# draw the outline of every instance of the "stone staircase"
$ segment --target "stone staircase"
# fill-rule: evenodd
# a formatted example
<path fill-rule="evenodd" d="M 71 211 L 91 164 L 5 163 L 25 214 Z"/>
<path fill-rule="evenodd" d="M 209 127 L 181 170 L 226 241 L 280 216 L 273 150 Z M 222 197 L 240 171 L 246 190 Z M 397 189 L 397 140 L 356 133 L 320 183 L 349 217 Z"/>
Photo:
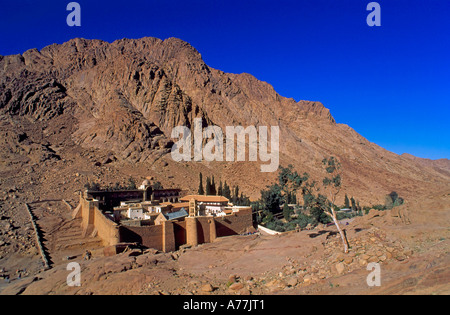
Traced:
<path fill-rule="evenodd" d="M 87 231 L 83 231 L 81 224 L 81 218 L 71 218 L 70 215 L 45 210 L 48 204 L 42 203 L 31 205 L 30 210 L 36 217 L 35 221 L 40 237 L 43 252 L 47 259 L 49 267 L 58 264 L 64 263 L 69 257 L 82 259 L 82 257 L 87 250 L 91 251 L 103 248 L 103 244 L 101 238 L 91 231 L 86 235 Z"/>

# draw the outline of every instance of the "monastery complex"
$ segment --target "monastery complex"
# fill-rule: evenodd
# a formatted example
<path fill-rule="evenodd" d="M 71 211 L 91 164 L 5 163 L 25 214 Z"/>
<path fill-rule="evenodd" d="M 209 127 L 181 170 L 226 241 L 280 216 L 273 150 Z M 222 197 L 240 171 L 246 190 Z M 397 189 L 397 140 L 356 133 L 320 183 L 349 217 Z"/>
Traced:
<path fill-rule="evenodd" d="M 100 191 L 85 190 L 80 196 L 80 203 L 73 213 L 73 217 L 81 218 L 84 236 L 99 236 L 107 248 L 104 254 L 115 254 L 121 251 L 127 244 L 135 244 L 147 248 L 152 248 L 166 252 L 177 250 L 183 245 L 195 246 L 199 244 L 211 242 L 218 237 L 242 234 L 255 231 L 251 207 L 242 207 L 231 204 L 228 199 L 222 196 L 191 195 L 181 196 L 181 189 L 153 189 L 148 181 L 144 181 L 141 186 L 134 190 Z"/>

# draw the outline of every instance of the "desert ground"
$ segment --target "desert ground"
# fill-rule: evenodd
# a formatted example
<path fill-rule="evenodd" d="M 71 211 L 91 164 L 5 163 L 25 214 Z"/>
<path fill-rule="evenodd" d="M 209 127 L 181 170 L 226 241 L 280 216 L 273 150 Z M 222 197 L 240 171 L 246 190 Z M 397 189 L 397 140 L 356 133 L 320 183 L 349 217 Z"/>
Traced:
<path fill-rule="evenodd" d="M 334 226 L 328 227 L 320 226 L 312 230 L 294 231 L 272 236 L 261 234 L 232 236 L 219 238 L 214 242 L 165 254 L 151 249 L 129 249 L 115 256 L 105 257 L 99 239 L 81 239 L 79 223 L 70 217 L 70 209 L 64 202 L 46 201 L 31 205 L 45 236 L 45 245 L 52 262 L 52 269 L 42 270 L 42 261 L 35 247 L 25 246 L 1 261 L 2 271 L 10 274 L 10 281 L 1 283 L 1 294 L 34 294 L 101 295 L 105 294 L 200 295 L 227 294 L 232 295 L 265 294 L 288 295 L 323 294 L 450 294 L 449 217 L 450 195 L 449 191 L 441 191 L 428 200 L 411 201 L 392 210 L 382 211 L 373 210 L 367 215 L 353 219 L 343 225 L 350 245 L 350 252 L 344 255 L 341 241 Z M 81 287 L 71 287 L 67 285 L 67 264 L 73 261 L 81 265 Z M 381 271 L 381 286 L 368 286 L 367 278 L 372 270 L 366 269 L 370 262 L 379 262 Z M 18 274 L 11 271 L 27 261 L 26 268 L 22 268 Z M 84 259 L 84 253 L 88 248 L 93 256 L 88 260 Z M 27 234 L 16 238 L 31 238 L 31 231 Z M 34 254 L 33 259 L 23 259 L 30 254 Z"/>
<path fill-rule="evenodd" d="M 64 43 L 26 51 L 19 55 L 0 56 L 0 294 L 361 294 L 449 294 L 450 160 L 431 160 L 390 152 L 364 138 L 349 126 L 336 122 L 328 109 L 320 102 L 289 99 L 278 94 L 273 87 L 249 74 L 231 74 L 209 67 L 195 48 L 180 39 L 172 38 L 164 40 L 148 37 L 140 39 L 122 39 L 112 43 L 76 38 Z M 313 180 L 323 180 L 322 159 L 334 155 L 342 165 L 342 191 L 336 203 L 344 204 L 344 195 L 354 196 L 362 207 L 382 204 L 386 195 L 395 190 L 406 203 L 389 211 L 373 211 L 344 225 L 351 251 L 345 255 L 334 227 L 324 227 L 272 236 L 260 234 L 231 236 L 192 248 L 184 248 L 172 253 L 162 253 L 149 249 L 130 249 L 116 256 L 104 257 L 101 239 L 81 237 L 80 223 L 71 215 L 86 184 L 98 183 L 105 187 L 126 183 L 131 176 L 139 185 L 144 179 L 160 182 L 165 188 L 182 188 L 185 195 L 197 192 L 199 173 L 240 187 L 240 191 L 254 200 L 259 199 L 261 190 L 277 181 L 277 173 L 261 173 L 259 162 L 244 161 L 232 163 L 224 161 L 181 163 L 173 160 L 170 155 L 172 145 L 171 130 L 178 126 L 192 126 L 196 118 L 202 118 L 203 126 L 280 126 L 280 166 L 292 165 L 301 174 L 308 172 Z M 75 261 L 81 265 L 81 287 L 67 287 L 67 264 Z M 370 272 L 366 266 L 375 261 L 381 265 L 381 287 L 368 287 L 366 279 Z M 93 255 L 88 261 L 84 259 L 87 250 Z"/>

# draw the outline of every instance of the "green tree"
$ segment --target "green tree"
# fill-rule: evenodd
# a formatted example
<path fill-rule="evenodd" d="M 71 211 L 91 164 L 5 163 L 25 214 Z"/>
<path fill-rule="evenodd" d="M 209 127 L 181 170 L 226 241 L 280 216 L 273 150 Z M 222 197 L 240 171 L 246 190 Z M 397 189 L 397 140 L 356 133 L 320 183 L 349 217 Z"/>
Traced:
<path fill-rule="evenodd" d="M 296 204 L 297 202 L 296 195 L 295 191 L 292 191 L 287 193 L 287 203 L 290 204 Z"/>
<path fill-rule="evenodd" d="M 263 218 L 261 223 L 266 226 L 271 222 L 274 220 L 273 214 L 272 213 L 267 211 L 263 211 Z"/>
<path fill-rule="evenodd" d="M 209 177 L 207 177 L 206 180 L 206 186 L 205 191 L 206 189 L 206 195 L 212 195 L 212 188 L 211 181 Z"/>
<path fill-rule="evenodd" d="M 163 188 L 162 184 L 158 181 L 152 184 L 152 189 L 155 190 L 163 189 Z"/>
<path fill-rule="evenodd" d="M 261 191 L 261 200 L 264 210 L 265 210 L 271 213 L 276 213 L 280 212 L 280 206 L 282 199 L 281 191 L 281 187 L 277 184 L 273 184 L 273 185 L 267 187 L 267 189 Z"/>
<path fill-rule="evenodd" d="M 334 157 L 331 157 L 323 159 L 322 163 L 324 166 L 327 175 L 324 177 L 323 182 L 324 187 L 328 190 L 329 198 L 329 204 L 324 210 L 325 214 L 327 214 L 333 221 L 341 237 L 344 247 L 344 252 L 348 254 L 348 249 L 349 247 L 348 242 L 344 233 L 340 227 L 334 208 L 334 206 L 336 203 L 336 199 L 340 192 L 342 183 L 341 171 L 341 166 L 338 160 Z"/>
<path fill-rule="evenodd" d="M 352 211 L 356 211 L 357 209 L 356 202 L 354 198 L 355 197 L 351 197 L 351 207 Z"/>
<path fill-rule="evenodd" d="M 350 202 L 348 197 L 346 193 L 345 195 L 344 206 L 344 208 L 349 209 L 350 207 Z"/>
<path fill-rule="evenodd" d="M 217 195 L 219 196 L 223 196 L 223 186 L 222 181 L 220 181 L 219 186 L 217 191 Z"/>
<path fill-rule="evenodd" d="M 387 209 L 391 209 L 404 203 L 404 199 L 400 197 L 399 196 L 397 192 L 393 191 L 391 193 L 385 196 L 385 208 Z"/>
<path fill-rule="evenodd" d="M 294 170 L 292 165 L 287 165 L 289 166 L 285 168 L 280 165 L 278 178 L 279 184 L 283 193 L 284 198 L 285 202 L 289 203 L 289 204 L 297 202 L 296 197 L 297 190 L 299 190 L 303 183 L 307 181 L 309 177 L 308 173 L 304 173 L 302 177 Z"/>
<path fill-rule="evenodd" d="M 400 197 L 395 200 L 393 205 L 394 207 L 402 205 L 404 203 L 404 199 Z"/>
<path fill-rule="evenodd" d="M 315 201 L 315 197 L 312 193 L 308 192 L 304 192 L 302 196 L 303 200 L 303 205 L 305 209 L 311 209 Z"/>
<path fill-rule="evenodd" d="M 313 207 L 317 204 L 317 198 L 315 194 L 316 193 L 318 192 L 317 182 L 315 181 L 311 181 L 311 182 L 307 180 L 301 188 L 302 196 L 303 196 L 304 208 L 307 210 L 311 211 Z"/>
<path fill-rule="evenodd" d="M 211 184 L 211 195 L 217 195 L 217 192 L 215 182 L 214 175 L 212 175 Z"/>
<path fill-rule="evenodd" d="M 300 213 L 297 218 L 293 221 L 292 221 L 293 223 L 298 225 L 298 227 L 302 229 L 306 227 L 308 224 L 312 224 L 313 222 L 313 221 L 310 216 L 308 216 L 304 214 Z"/>
<path fill-rule="evenodd" d="M 289 207 L 288 203 L 285 202 L 283 206 L 283 214 L 284 218 L 286 221 L 290 221 L 291 220 L 291 216 L 293 212 L 293 209 L 290 207 Z"/>
<path fill-rule="evenodd" d="M 233 190 L 234 191 L 232 199 L 233 204 L 235 204 L 239 203 L 239 187 L 240 186 L 236 185 Z"/>
<path fill-rule="evenodd" d="M 93 191 L 100 191 L 101 189 L 101 188 L 100 184 L 99 184 L 95 182 L 90 182 L 92 183 L 88 183 L 83 186 L 88 190 Z"/>
<path fill-rule="evenodd" d="M 250 198 L 247 196 L 242 193 L 244 192 L 241 192 L 239 203 L 240 206 L 250 206 L 251 204 Z"/>
<path fill-rule="evenodd" d="M 203 186 L 203 177 L 201 171 L 199 174 L 199 182 L 198 195 L 204 195 L 205 193 Z"/>
<path fill-rule="evenodd" d="M 230 188 L 225 180 L 223 190 L 223 196 L 230 200 L 231 200 L 231 192 Z"/>
<path fill-rule="evenodd" d="M 113 191 L 121 190 L 122 188 L 122 187 L 119 182 L 115 182 L 115 183 L 112 188 Z"/>
<path fill-rule="evenodd" d="M 311 217 L 316 224 L 319 223 L 326 224 L 330 222 L 330 218 L 329 217 L 324 210 L 328 208 L 329 203 L 327 199 L 324 195 L 318 193 L 317 197 L 313 197 L 313 199 L 310 206 L 310 211 Z"/>
<path fill-rule="evenodd" d="M 131 177 L 129 177 L 127 185 L 127 189 L 129 190 L 133 190 L 137 188 L 136 185 L 135 180 Z"/>
<path fill-rule="evenodd" d="M 393 191 L 389 194 L 389 195 L 393 201 L 394 203 L 399 197 L 399 196 L 397 192 Z"/>

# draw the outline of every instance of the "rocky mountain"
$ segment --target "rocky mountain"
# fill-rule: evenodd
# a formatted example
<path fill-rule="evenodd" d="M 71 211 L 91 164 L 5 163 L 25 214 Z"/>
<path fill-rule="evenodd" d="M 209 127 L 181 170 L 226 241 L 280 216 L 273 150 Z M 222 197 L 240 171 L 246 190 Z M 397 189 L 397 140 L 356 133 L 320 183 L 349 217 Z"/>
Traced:
<path fill-rule="evenodd" d="M 338 157 L 343 167 L 344 176 L 343 185 L 348 195 L 357 197 L 361 204 L 373 204 L 384 200 L 384 195 L 394 190 L 406 198 L 427 194 L 432 191 L 450 188 L 450 174 L 447 162 L 442 167 L 390 152 L 370 142 L 348 126 L 336 122 L 327 108 L 319 102 L 294 100 L 282 97 L 267 83 L 258 80 L 250 74 L 230 74 L 212 68 L 205 64 L 199 52 L 186 42 L 175 38 L 164 40 L 150 38 L 118 40 L 112 43 L 77 38 L 60 45 L 54 44 L 39 50 L 33 48 L 20 55 L 0 56 L 0 138 L 1 156 L 0 171 L 4 176 L 3 184 L 15 177 L 11 174 L 23 172 L 22 189 L 36 191 L 35 197 L 40 194 L 71 194 L 89 181 L 100 181 L 107 185 L 131 176 L 138 180 L 153 178 L 167 186 L 171 185 L 194 191 L 198 188 L 198 174 L 201 170 L 204 175 L 215 175 L 216 181 L 225 180 L 231 184 L 239 184 L 241 191 L 254 198 L 259 197 L 259 190 L 272 182 L 277 174 L 260 172 L 260 162 L 176 162 L 171 159 L 170 150 L 175 140 L 171 138 L 171 131 L 176 126 L 192 127 L 195 118 L 201 118 L 204 126 L 216 125 L 225 130 L 225 126 L 280 126 L 280 165 L 292 164 L 300 172 L 307 172 L 317 179 L 321 176 L 321 159 L 330 155 Z M 29 182 L 40 182 L 39 187 L 30 186 Z"/>
<path fill-rule="evenodd" d="M 405 153 L 401 155 L 401 156 L 414 161 L 424 166 L 430 167 L 434 168 L 440 172 L 450 175 L 450 160 L 448 159 L 440 159 L 434 160 L 423 158 L 416 157 L 410 154 L 406 153 Z"/>

